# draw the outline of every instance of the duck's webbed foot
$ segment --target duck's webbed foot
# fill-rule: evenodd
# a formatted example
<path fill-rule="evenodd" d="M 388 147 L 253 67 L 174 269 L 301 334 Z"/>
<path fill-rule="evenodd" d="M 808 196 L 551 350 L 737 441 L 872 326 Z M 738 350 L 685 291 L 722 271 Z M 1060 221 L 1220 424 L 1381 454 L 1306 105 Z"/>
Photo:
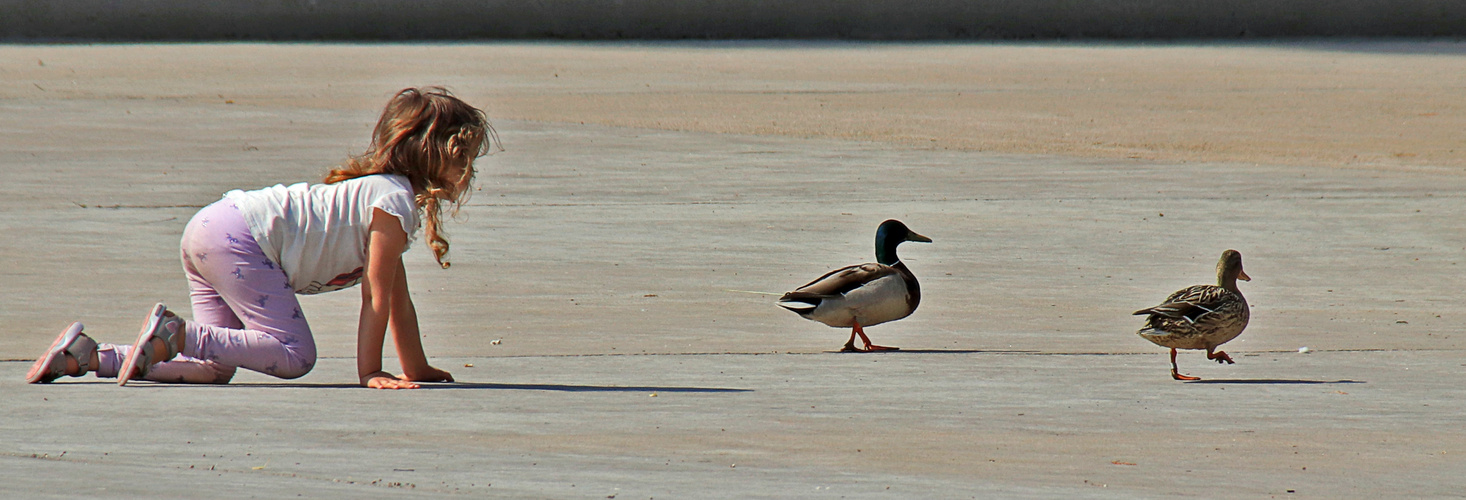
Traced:
<path fill-rule="evenodd" d="M 856 322 L 854 329 L 854 333 L 859 335 L 863 342 L 865 347 L 865 351 L 892 351 L 899 350 L 899 347 L 894 347 L 875 345 L 872 344 L 869 339 L 864 333 L 860 325 Z"/>
<path fill-rule="evenodd" d="M 1235 364 L 1235 361 L 1226 353 L 1222 351 L 1213 352 L 1208 352 L 1207 357 L 1210 360 L 1214 360 L 1220 364 L 1224 363 L 1227 364 Z"/>
<path fill-rule="evenodd" d="M 884 351 L 894 351 L 901 349 L 898 347 L 883 346 L 866 343 L 864 349 L 856 347 L 853 341 L 846 344 L 841 348 L 840 352 L 861 352 Z"/>

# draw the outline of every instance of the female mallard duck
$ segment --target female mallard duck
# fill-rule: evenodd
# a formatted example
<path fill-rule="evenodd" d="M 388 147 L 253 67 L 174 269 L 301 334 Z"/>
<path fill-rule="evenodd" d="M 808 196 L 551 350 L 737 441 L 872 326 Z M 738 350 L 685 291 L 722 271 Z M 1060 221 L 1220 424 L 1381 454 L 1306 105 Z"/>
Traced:
<path fill-rule="evenodd" d="M 1240 253 L 1230 249 L 1223 252 L 1217 266 L 1218 285 L 1195 285 L 1175 292 L 1160 305 L 1138 311 L 1134 315 L 1149 315 L 1144 328 L 1136 334 L 1158 345 L 1171 348 L 1172 377 L 1177 380 L 1198 380 L 1200 378 L 1180 375 L 1176 363 L 1176 349 L 1206 349 L 1208 359 L 1223 363 L 1234 363 L 1231 357 L 1215 348 L 1237 337 L 1247 326 L 1249 319 L 1249 306 L 1237 287 L 1237 280 L 1250 281 L 1250 277 L 1244 272 Z"/>
<path fill-rule="evenodd" d="M 919 283 L 914 275 L 897 256 L 897 246 L 906 241 L 931 242 L 930 238 L 913 232 L 898 220 L 887 220 L 878 227 L 875 240 L 876 263 L 868 263 L 837 269 L 781 297 L 778 305 L 809 319 L 834 327 L 851 327 L 853 332 L 841 351 L 861 352 L 854 344 L 855 335 L 859 335 L 865 346 L 864 351 L 895 350 L 899 348 L 873 345 L 863 331 L 863 326 L 871 326 L 904 318 L 916 311 L 921 297 Z"/>

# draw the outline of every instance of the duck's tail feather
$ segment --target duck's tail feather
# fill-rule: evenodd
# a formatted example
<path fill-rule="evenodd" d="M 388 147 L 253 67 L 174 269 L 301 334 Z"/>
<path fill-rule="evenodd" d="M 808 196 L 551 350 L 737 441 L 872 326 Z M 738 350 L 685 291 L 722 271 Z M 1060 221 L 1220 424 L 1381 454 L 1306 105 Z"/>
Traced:
<path fill-rule="evenodd" d="M 1164 337 L 1173 335 L 1172 332 L 1149 327 L 1138 330 L 1137 334 L 1143 337 Z"/>

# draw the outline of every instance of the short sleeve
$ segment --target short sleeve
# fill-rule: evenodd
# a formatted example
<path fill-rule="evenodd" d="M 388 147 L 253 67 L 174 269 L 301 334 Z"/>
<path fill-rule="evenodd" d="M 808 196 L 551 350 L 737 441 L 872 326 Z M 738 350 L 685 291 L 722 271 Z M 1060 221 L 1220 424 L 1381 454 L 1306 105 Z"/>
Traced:
<path fill-rule="evenodd" d="M 384 192 L 374 198 L 368 209 L 380 209 L 397 218 L 408 237 L 408 245 L 404 249 L 408 248 L 415 239 L 417 230 L 419 226 L 415 201 L 411 191 L 398 188 Z"/>

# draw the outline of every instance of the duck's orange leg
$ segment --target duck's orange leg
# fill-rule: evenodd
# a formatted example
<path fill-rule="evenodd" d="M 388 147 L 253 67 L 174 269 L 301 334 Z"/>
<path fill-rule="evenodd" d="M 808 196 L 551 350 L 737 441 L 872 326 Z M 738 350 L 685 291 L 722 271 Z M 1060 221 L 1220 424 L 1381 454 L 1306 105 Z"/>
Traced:
<path fill-rule="evenodd" d="M 864 344 L 866 351 L 893 351 L 900 349 L 897 347 L 892 347 L 876 345 L 873 345 L 863 331 L 863 328 L 856 322 L 853 328 L 853 333 L 860 336 Z"/>
<path fill-rule="evenodd" d="M 1201 378 L 1182 375 L 1179 373 L 1176 361 L 1177 350 L 1173 347 L 1170 351 L 1170 359 L 1172 367 L 1171 373 L 1174 380 L 1185 381 L 1199 380 Z"/>
<path fill-rule="evenodd" d="M 1217 361 L 1218 363 L 1235 364 L 1234 360 L 1229 355 L 1222 351 L 1217 351 L 1214 353 L 1209 350 L 1207 356 L 1208 359 Z"/>
<path fill-rule="evenodd" d="M 862 350 L 855 347 L 856 330 L 853 328 L 849 340 L 844 345 L 840 351 L 843 352 L 863 352 Z"/>

